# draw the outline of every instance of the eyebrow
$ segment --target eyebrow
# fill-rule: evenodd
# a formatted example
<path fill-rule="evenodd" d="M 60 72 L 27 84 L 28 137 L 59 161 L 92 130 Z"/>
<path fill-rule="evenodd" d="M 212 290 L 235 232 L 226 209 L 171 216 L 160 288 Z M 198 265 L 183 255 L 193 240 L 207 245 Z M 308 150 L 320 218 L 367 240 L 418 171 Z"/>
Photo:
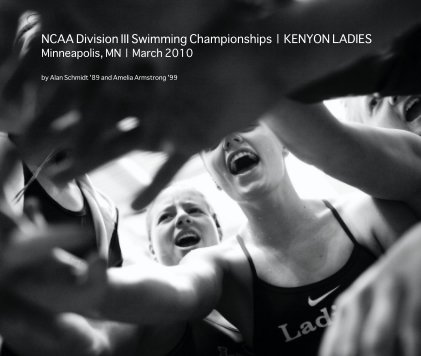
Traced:
<path fill-rule="evenodd" d="M 174 207 L 171 205 L 167 205 L 169 206 L 166 206 L 158 211 L 157 215 L 159 215 L 165 212 L 171 211 L 170 210 Z"/>
<path fill-rule="evenodd" d="M 207 214 L 212 215 L 213 212 L 210 206 L 210 205 L 205 202 L 202 203 L 204 204 L 200 204 L 194 203 L 190 204 L 190 206 L 196 207 L 201 209 L 202 210 Z"/>
<path fill-rule="evenodd" d="M 185 201 L 181 204 L 185 205 L 183 204 L 187 205 L 200 206 L 205 205 L 204 201 L 203 203 L 199 203 L 195 201 L 193 201 L 187 200 L 189 201 Z"/>

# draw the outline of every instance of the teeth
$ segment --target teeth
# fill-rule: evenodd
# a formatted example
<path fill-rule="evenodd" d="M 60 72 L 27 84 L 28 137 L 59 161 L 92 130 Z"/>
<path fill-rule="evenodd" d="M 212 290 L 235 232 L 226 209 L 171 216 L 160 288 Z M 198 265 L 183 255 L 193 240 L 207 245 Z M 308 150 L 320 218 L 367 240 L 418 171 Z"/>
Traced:
<path fill-rule="evenodd" d="M 256 155 L 250 152 L 244 151 L 243 151 L 236 153 L 231 159 L 230 163 L 230 167 L 231 171 L 236 171 L 237 169 L 237 168 L 236 164 L 238 160 L 244 157 L 249 157 L 249 158 L 254 160 L 256 159 Z"/>
<path fill-rule="evenodd" d="M 196 238 L 196 235 L 194 234 L 186 234 L 181 236 L 180 236 L 178 240 L 180 241 L 181 240 L 187 238 Z"/>
<path fill-rule="evenodd" d="M 182 245 L 184 240 L 187 240 L 192 239 L 193 241 L 198 240 L 196 241 L 197 243 L 200 239 L 199 236 L 196 235 L 198 234 L 190 233 L 191 232 L 184 234 L 180 236 L 176 239 L 176 245 Z"/>
<path fill-rule="evenodd" d="M 245 151 L 237 153 L 233 156 L 232 161 L 234 161 L 238 159 L 243 157 L 248 156 L 252 158 L 255 156 L 249 152 L 243 152 Z"/>

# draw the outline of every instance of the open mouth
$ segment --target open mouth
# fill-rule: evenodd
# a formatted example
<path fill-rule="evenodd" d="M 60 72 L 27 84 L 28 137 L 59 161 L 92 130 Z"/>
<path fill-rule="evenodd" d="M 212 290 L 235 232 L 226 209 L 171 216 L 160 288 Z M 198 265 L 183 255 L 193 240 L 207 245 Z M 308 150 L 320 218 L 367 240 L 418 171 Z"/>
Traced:
<path fill-rule="evenodd" d="M 252 169 L 258 164 L 260 159 L 257 155 L 250 151 L 243 150 L 234 154 L 229 158 L 228 167 L 231 174 L 236 175 L 243 173 Z"/>
<path fill-rule="evenodd" d="M 189 232 L 185 232 L 180 234 L 176 237 L 175 244 L 177 246 L 183 248 L 194 246 L 200 242 L 200 236 L 194 232 L 190 231 Z"/>
<path fill-rule="evenodd" d="M 411 122 L 417 119 L 421 118 L 421 98 L 417 97 L 416 97 L 409 99 L 405 104 L 405 119 L 407 122 Z"/>

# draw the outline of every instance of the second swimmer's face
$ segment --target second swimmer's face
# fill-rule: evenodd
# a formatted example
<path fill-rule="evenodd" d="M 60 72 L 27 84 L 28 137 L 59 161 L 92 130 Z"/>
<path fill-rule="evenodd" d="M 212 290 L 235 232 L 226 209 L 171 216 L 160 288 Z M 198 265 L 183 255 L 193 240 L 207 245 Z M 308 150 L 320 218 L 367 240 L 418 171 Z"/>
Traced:
<path fill-rule="evenodd" d="M 152 247 L 158 262 L 169 266 L 178 264 L 183 257 L 190 251 L 197 248 L 213 246 L 219 242 L 219 231 L 214 219 L 214 215 L 204 197 L 201 193 L 193 189 L 183 189 L 171 188 L 162 192 L 156 199 L 150 211 L 150 235 Z"/>
<path fill-rule="evenodd" d="M 251 127 L 247 130 L 229 135 L 222 140 L 217 146 L 212 149 L 202 153 L 203 160 L 209 172 L 213 177 L 219 187 L 220 187 L 233 199 L 240 203 L 246 201 L 250 202 L 266 194 L 271 194 L 282 182 L 285 175 L 285 170 L 284 155 L 285 151 L 281 143 L 272 131 L 265 124 L 259 124 Z"/>
<path fill-rule="evenodd" d="M 421 135 L 421 96 L 403 96 L 379 97 L 375 95 L 370 95 L 351 98 L 345 100 L 347 115 L 350 120 L 364 123 L 373 126 L 379 127 L 400 129 L 413 132 L 418 135 Z"/>

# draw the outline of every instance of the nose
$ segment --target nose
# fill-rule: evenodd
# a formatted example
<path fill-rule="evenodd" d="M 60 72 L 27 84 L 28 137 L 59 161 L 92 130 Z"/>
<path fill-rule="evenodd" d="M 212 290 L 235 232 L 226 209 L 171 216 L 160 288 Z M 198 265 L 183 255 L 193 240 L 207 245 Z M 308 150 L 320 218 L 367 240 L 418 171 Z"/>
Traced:
<path fill-rule="evenodd" d="M 192 222 L 190 217 L 184 213 L 182 214 L 180 214 L 177 220 L 176 225 L 178 227 L 179 227 L 191 224 L 191 222 Z"/>
<path fill-rule="evenodd" d="M 234 147 L 235 147 L 243 142 L 243 138 L 239 135 L 237 134 L 233 134 L 228 136 L 224 139 L 223 146 L 224 151 L 228 151 Z"/>

